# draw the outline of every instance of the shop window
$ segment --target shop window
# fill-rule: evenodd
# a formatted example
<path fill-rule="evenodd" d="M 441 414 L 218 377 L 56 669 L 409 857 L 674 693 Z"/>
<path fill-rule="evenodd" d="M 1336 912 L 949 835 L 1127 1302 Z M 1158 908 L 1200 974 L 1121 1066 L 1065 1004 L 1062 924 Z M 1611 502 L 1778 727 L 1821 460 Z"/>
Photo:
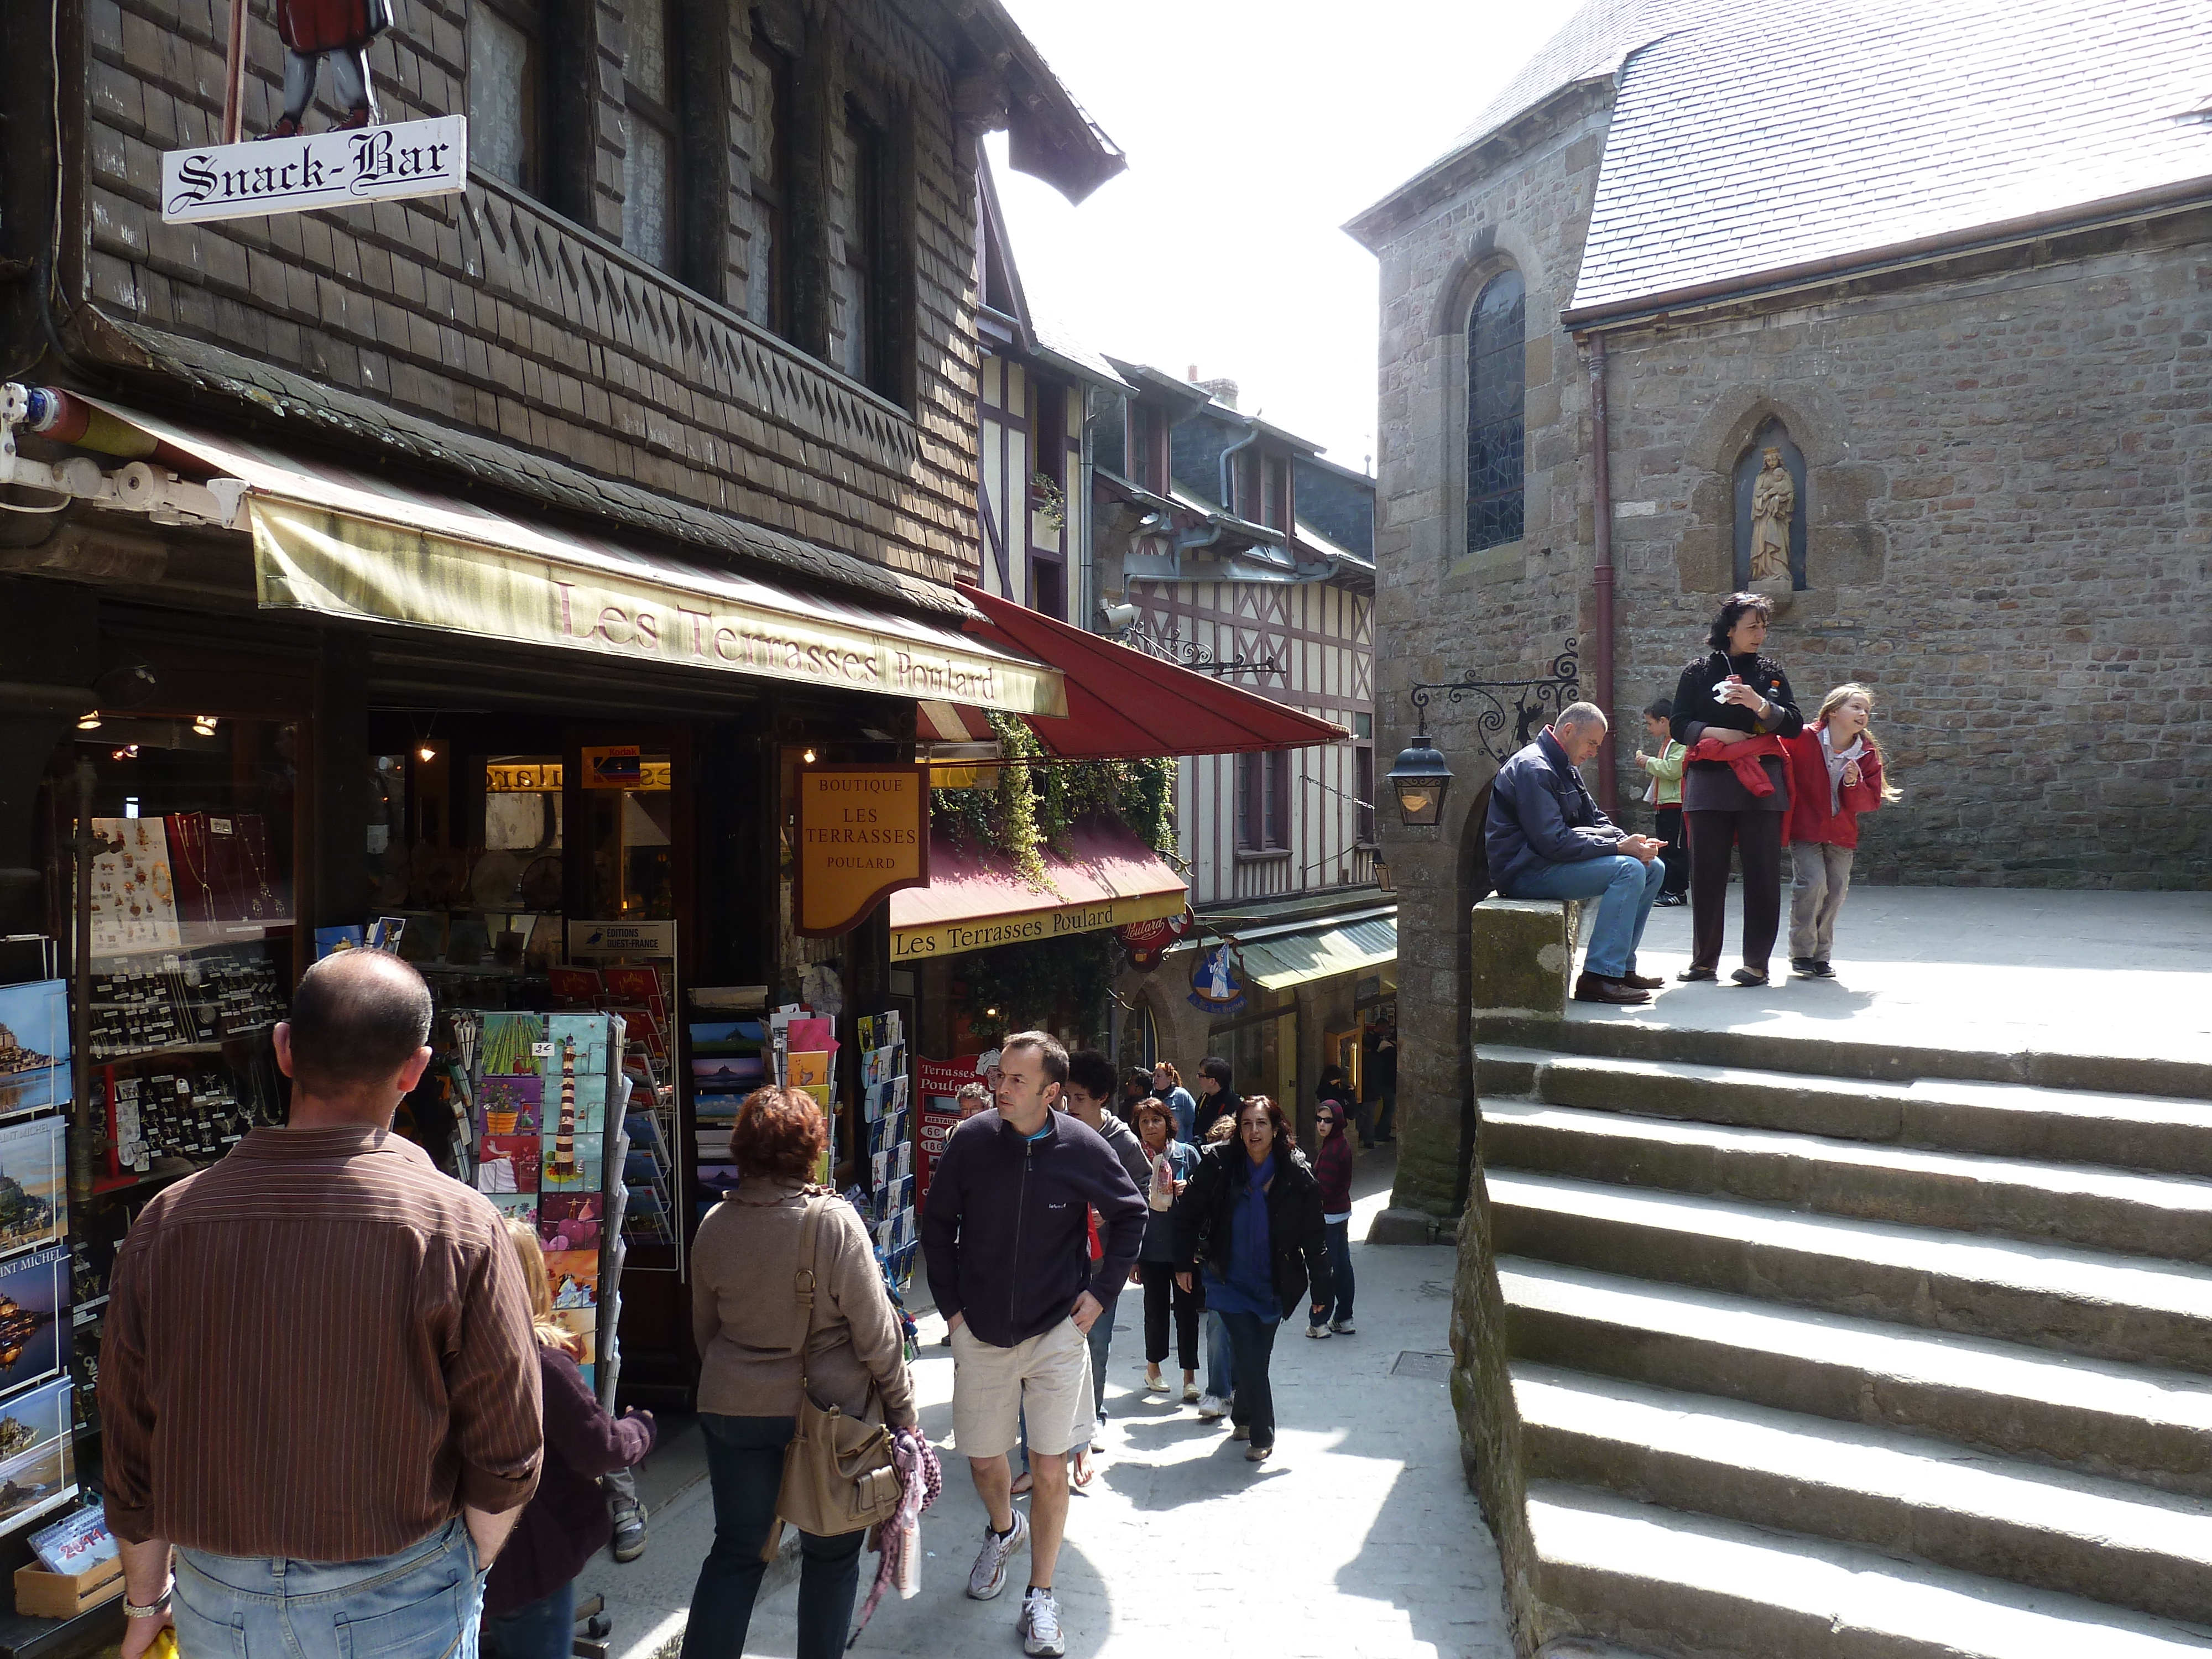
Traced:
<path fill-rule="evenodd" d="M 1066 619 L 1066 601 L 1064 565 L 1056 561 L 1040 559 L 1031 561 L 1031 608 L 1042 614 L 1063 620 Z"/>
<path fill-rule="evenodd" d="M 543 125 L 548 101 L 544 82 L 548 54 L 538 0 L 475 0 L 470 8 L 468 27 L 468 112 L 471 162 L 489 174 L 542 200 L 550 196 Z"/>
<path fill-rule="evenodd" d="M 1031 464 L 1037 481 L 1049 490 L 1041 488 L 1032 493 L 1040 495 L 1064 495 L 1066 472 L 1067 392 L 1063 386 L 1032 379 L 1030 382 L 1032 453 Z"/>
<path fill-rule="evenodd" d="M 1483 289 L 1468 318 L 1467 342 L 1467 526 L 1468 550 L 1478 550 L 1520 540 L 1523 526 L 1525 291 L 1519 274 L 1509 270 L 1492 279 Z"/>
<path fill-rule="evenodd" d="M 1240 852 L 1249 854 L 1285 851 L 1289 846 L 1291 754 L 1278 750 L 1237 757 L 1237 845 Z"/>
<path fill-rule="evenodd" d="M 70 841 L 77 763 L 92 765 L 91 829 L 99 840 L 82 873 L 88 897 L 91 1003 L 79 1015 L 91 1068 L 93 1106 L 111 1144 L 97 1156 L 96 1183 L 104 1193 L 130 1194 L 161 1175 L 214 1162 L 256 1124 L 282 1122 L 285 1108 L 270 1033 L 287 1008 L 295 963 L 294 895 L 298 731 L 289 724 L 198 716 L 106 718 L 76 740 L 54 798 L 55 932 L 69 939 L 79 872 Z"/>
<path fill-rule="evenodd" d="M 744 311 L 751 320 L 781 335 L 789 332 L 788 261 L 787 228 L 792 172 L 787 125 L 792 100 L 792 60 L 756 29 L 751 40 L 752 98 L 750 190 L 752 209 Z"/>
<path fill-rule="evenodd" d="M 885 198 L 888 184 L 887 147 L 884 133 L 850 100 L 847 103 L 842 146 L 847 204 L 842 265 L 844 357 L 842 366 L 851 377 L 890 398 L 898 395 L 893 355 L 896 328 L 892 301 L 893 262 L 886 235 L 891 210 Z"/>
<path fill-rule="evenodd" d="M 675 42 L 674 9 L 668 0 L 629 0 L 625 9 L 623 245 L 663 271 L 677 272 L 680 260 L 680 128 L 672 49 Z"/>

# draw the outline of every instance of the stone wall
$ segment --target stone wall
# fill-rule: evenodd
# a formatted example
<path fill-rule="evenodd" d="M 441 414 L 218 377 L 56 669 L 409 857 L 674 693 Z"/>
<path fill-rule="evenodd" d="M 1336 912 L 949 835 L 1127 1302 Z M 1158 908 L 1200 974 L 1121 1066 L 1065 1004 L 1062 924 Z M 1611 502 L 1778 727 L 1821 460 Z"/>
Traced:
<path fill-rule="evenodd" d="M 802 20 L 795 4 L 763 7 L 797 48 L 793 137 L 819 171 L 792 209 L 793 344 L 738 314 L 749 279 L 753 98 L 746 7 L 681 6 L 688 36 L 675 42 L 693 100 L 686 282 L 621 248 L 623 219 L 622 6 L 615 0 L 549 3 L 563 52 L 585 63 L 550 145 L 553 209 L 477 170 L 465 196 L 191 226 L 162 224 L 157 200 L 161 150 L 210 140 L 220 121 L 226 5 L 199 0 L 88 0 L 61 8 L 69 211 L 83 234 L 65 238 L 61 277 L 112 314 L 210 343 L 416 412 L 941 581 L 972 574 L 976 544 L 974 144 L 953 110 L 959 42 L 930 38 L 880 0 L 840 0 Z M 844 356 L 841 263 L 850 198 L 836 137 L 848 92 L 890 111 L 899 204 L 910 208 L 913 312 L 901 399 L 881 397 L 831 367 Z M 370 57 L 387 121 L 467 109 L 466 0 L 411 0 Z M 276 77 L 284 62 L 266 0 L 254 0 L 249 31 L 246 132 L 264 131 L 276 112 Z M 45 8 L 21 8 L 9 48 L 45 58 Z M 35 130 L 15 134 L 16 175 L 32 179 Z M 311 130 L 331 120 L 327 75 Z"/>
<path fill-rule="evenodd" d="M 1779 417 L 1806 458 L 1807 577 L 1769 635 L 1808 715 L 1828 687 L 1855 678 L 1876 690 L 1876 727 L 1905 799 L 1866 821 L 1858 878 L 1882 883 L 2212 887 L 2212 216 L 2199 213 L 1948 261 L 1820 291 L 1618 331 L 1606 339 L 1616 588 L 1615 788 L 1628 822 L 1644 823 L 1632 755 L 1644 703 L 1671 691 L 1732 581 L 1733 467 L 1763 422 Z M 1387 758 L 1413 732 L 1413 681 L 1534 678 L 1571 638 L 1589 690 L 1594 551 L 1589 351 L 1557 323 L 1574 282 L 1609 112 L 1603 86 L 1561 93 L 1420 210 L 1392 225 L 1362 224 L 1380 257 L 1382 295 L 1377 612 L 1378 751 Z M 1478 702 L 1437 702 L 1425 723 L 1457 774 L 1443 829 L 1406 830 L 1384 814 L 1384 849 L 1401 896 L 1402 1103 L 1419 1129 L 1401 1166 L 1400 1200 L 1446 1214 L 1463 1200 L 1471 1104 L 1463 921 L 1482 884 L 1474 797 L 1492 769 Z M 1465 325 L 1483 283 L 1510 265 L 1527 283 L 1525 534 L 1512 544 L 1469 551 L 1465 517 Z"/>

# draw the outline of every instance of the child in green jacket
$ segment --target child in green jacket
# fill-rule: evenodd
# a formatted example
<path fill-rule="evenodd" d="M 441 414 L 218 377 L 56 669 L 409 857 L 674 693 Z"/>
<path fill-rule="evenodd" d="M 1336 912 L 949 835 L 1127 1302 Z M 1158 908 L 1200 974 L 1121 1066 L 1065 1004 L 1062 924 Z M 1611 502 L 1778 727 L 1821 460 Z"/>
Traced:
<path fill-rule="evenodd" d="M 1649 705 L 1644 712 L 1648 733 L 1661 745 L 1657 756 L 1646 755 L 1639 747 L 1634 758 L 1652 780 L 1644 799 L 1656 808 L 1657 837 L 1667 842 L 1661 856 L 1667 873 L 1656 904 L 1673 907 L 1685 904 L 1688 874 L 1681 802 L 1682 773 L 1687 751 L 1685 745 L 1673 738 L 1669 724 L 1673 710 L 1672 700 L 1663 697 Z"/>

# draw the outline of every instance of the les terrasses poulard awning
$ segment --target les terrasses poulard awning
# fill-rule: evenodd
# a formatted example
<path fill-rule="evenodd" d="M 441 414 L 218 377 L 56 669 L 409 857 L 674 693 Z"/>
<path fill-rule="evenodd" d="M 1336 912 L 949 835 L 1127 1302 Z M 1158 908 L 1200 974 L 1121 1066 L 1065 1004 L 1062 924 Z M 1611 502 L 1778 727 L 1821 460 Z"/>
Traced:
<path fill-rule="evenodd" d="M 240 435 L 212 434 L 88 398 L 100 410 L 219 476 L 243 482 L 234 526 L 252 532 L 258 605 L 661 665 L 744 675 L 902 698 L 932 698 L 1050 719 L 1066 713 L 1060 671 L 1023 652 L 968 635 L 950 617 L 936 623 L 623 545 L 415 486 L 383 474 L 303 459 Z"/>

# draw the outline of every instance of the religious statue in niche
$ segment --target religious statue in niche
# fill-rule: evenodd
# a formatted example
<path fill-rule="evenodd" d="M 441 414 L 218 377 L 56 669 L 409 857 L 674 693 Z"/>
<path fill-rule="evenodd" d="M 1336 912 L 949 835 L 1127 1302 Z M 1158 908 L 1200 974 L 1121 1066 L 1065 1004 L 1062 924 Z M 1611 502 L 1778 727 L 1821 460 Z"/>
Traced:
<path fill-rule="evenodd" d="M 1791 524 L 1796 503 L 1796 486 L 1784 464 L 1781 448 L 1771 445 L 1762 450 L 1761 469 L 1753 482 L 1748 576 L 1753 583 L 1774 580 L 1787 580 L 1790 574 L 1790 545 Z"/>
<path fill-rule="evenodd" d="M 333 91 L 348 112 L 333 131 L 365 128 L 379 121 L 367 51 L 374 38 L 393 26 L 393 0 L 276 0 L 277 33 L 287 52 L 283 83 L 283 114 L 264 138 L 286 138 L 298 136 L 314 92 L 319 64 L 327 62 L 331 69 Z"/>
<path fill-rule="evenodd" d="M 1735 535 L 1732 583 L 1781 599 L 1807 586 L 1807 477 L 1803 455 L 1779 418 L 1770 416 L 1759 422 L 1734 467 Z"/>

